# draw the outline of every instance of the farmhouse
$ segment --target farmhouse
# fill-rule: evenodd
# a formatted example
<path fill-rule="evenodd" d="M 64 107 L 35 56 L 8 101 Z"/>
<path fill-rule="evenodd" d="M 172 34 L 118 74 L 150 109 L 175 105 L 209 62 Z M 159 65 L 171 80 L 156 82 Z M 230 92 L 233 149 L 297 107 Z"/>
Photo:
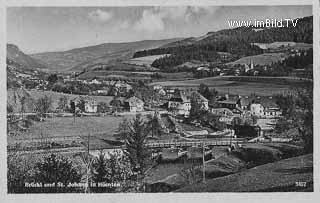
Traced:
<path fill-rule="evenodd" d="M 237 96 L 231 97 L 228 95 L 224 95 L 226 96 L 222 97 L 212 105 L 211 104 L 212 109 L 211 110 L 212 112 L 216 110 L 214 109 L 227 109 L 231 110 L 233 114 L 237 114 L 241 115 L 243 112 L 243 108 L 241 102 L 241 97 Z M 225 113 L 230 114 L 230 112 L 227 112 L 224 110 Z"/>
<path fill-rule="evenodd" d="M 135 96 L 134 96 L 124 101 L 124 104 L 125 108 L 129 109 L 130 112 L 139 112 L 144 110 L 144 102 L 142 100 Z"/>
<path fill-rule="evenodd" d="M 173 96 L 169 99 L 168 105 L 168 109 L 174 111 L 176 114 L 181 115 L 189 115 L 189 112 L 191 108 L 191 102 L 189 98 L 187 98 L 186 94 L 181 91 L 176 91 Z"/>
<path fill-rule="evenodd" d="M 169 100 L 168 105 L 168 109 L 171 110 L 178 115 L 182 115 L 186 116 L 189 115 L 191 107 L 191 101 L 194 101 L 202 105 L 202 109 L 207 110 L 209 109 L 208 100 L 199 93 L 197 92 L 191 92 L 187 94 L 185 92 L 178 90 L 177 90 Z"/>
<path fill-rule="evenodd" d="M 82 101 L 84 104 L 84 112 L 89 113 L 96 113 L 97 111 L 97 101 L 91 97 L 87 96 L 82 96 L 78 97 L 70 101 L 74 102 L 78 110 L 82 110 L 79 107 L 79 105 Z"/>
<path fill-rule="evenodd" d="M 127 92 L 132 89 L 132 86 L 126 83 L 118 82 L 115 84 L 115 86 L 119 91 L 120 92 Z"/>
<path fill-rule="evenodd" d="M 207 110 L 209 109 L 208 103 L 208 99 L 207 99 L 199 93 L 197 92 L 192 92 L 191 95 L 191 100 L 193 100 L 198 103 L 201 104 L 202 108 L 202 109 Z"/>

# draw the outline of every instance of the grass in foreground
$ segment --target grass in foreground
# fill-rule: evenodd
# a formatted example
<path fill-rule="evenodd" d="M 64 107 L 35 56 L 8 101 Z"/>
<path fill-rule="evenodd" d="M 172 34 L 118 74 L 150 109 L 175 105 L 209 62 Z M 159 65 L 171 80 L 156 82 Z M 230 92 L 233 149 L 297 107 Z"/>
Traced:
<path fill-rule="evenodd" d="M 242 172 L 219 178 L 208 180 L 205 184 L 203 183 L 188 186 L 178 190 L 175 192 L 241 192 L 278 191 L 278 192 L 287 191 L 313 191 L 313 155 L 311 154 L 301 156 L 287 159 L 276 162 L 258 166 Z M 306 183 L 305 187 L 299 185 L 299 183 Z"/>

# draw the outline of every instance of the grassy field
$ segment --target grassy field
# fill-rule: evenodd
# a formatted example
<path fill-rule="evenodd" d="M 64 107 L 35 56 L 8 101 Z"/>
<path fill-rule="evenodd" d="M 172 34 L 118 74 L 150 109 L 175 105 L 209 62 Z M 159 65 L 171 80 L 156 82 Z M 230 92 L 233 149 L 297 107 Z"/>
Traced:
<path fill-rule="evenodd" d="M 178 192 L 236 192 L 281 191 L 313 191 L 313 158 L 312 154 L 286 159 L 276 162 L 255 167 L 246 171 L 215 179 L 208 180 L 206 184 L 202 184 L 190 185 L 177 191 Z M 302 187 L 296 186 L 296 182 L 306 182 L 306 187 Z"/>
<path fill-rule="evenodd" d="M 157 59 L 162 58 L 160 57 L 170 56 L 170 54 L 162 54 L 160 55 L 156 55 L 141 57 L 133 58 L 125 62 L 125 63 L 137 65 L 143 66 L 144 65 L 150 65 Z"/>
<path fill-rule="evenodd" d="M 47 118 L 45 122 L 36 122 L 31 126 L 30 130 L 21 137 L 21 139 L 25 139 L 40 138 L 41 133 L 45 133 L 49 137 L 74 136 L 80 135 L 85 136 L 89 134 L 102 134 L 102 133 L 106 136 L 111 136 L 117 129 L 119 124 L 123 119 L 124 117 L 105 116 L 103 117 L 76 117 L 75 122 L 73 117 L 63 117 Z M 134 116 L 125 116 L 129 119 Z"/>
<path fill-rule="evenodd" d="M 230 80 L 226 77 L 210 77 L 212 78 L 207 78 L 191 80 L 177 81 L 172 81 L 156 82 L 151 84 L 159 84 L 163 86 L 174 87 L 178 87 L 184 89 L 190 88 L 195 89 L 199 87 L 199 85 L 203 83 L 212 88 L 214 88 L 220 93 L 225 93 L 245 95 L 250 95 L 254 93 L 258 95 L 265 96 L 272 95 L 278 93 L 282 93 L 290 89 L 290 84 L 277 84 L 271 83 L 267 81 L 257 82 L 233 81 Z"/>
<path fill-rule="evenodd" d="M 270 65 L 273 63 L 280 61 L 282 58 L 287 57 L 287 54 L 281 53 L 263 53 L 265 54 L 250 56 L 244 57 L 237 60 L 227 64 L 231 65 L 240 64 L 250 64 L 251 62 L 255 65 L 259 64 L 260 65 Z"/>

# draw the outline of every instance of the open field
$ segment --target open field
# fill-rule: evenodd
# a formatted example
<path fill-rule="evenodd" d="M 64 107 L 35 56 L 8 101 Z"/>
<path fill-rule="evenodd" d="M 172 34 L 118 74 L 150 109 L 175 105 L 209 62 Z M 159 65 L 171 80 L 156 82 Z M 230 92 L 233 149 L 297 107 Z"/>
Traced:
<path fill-rule="evenodd" d="M 254 93 L 258 95 L 265 96 L 272 95 L 278 93 L 282 93 L 289 90 L 291 86 L 288 84 L 275 84 L 266 80 L 259 82 L 234 81 L 229 80 L 228 77 L 212 77 L 208 78 L 198 79 L 193 80 L 173 81 L 157 82 L 151 83 L 151 85 L 158 84 L 168 87 L 175 87 L 184 89 L 188 89 L 190 88 L 195 89 L 199 87 L 199 85 L 203 83 L 212 88 L 214 88 L 220 93 L 238 94 L 243 95 L 250 95 Z"/>
<path fill-rule="evenodd" d="M 212 179 L 207 181 L 206 184 L 200 183 L 201 184 L 190 185 L 184 188 L 177 190 L 177 192 L 240 192 L 283 191 L 313 191 L 313 158 L 312 154 L 286 159 L 280 161 L 259 166 L 253 168 L 242 172 L 219 178 Z M 297 181 L 306 183 L 306 187 L 302 187 L 296 186 Z"/>
<path fill-rule="evenodd" d="M 227 65 L 246 64 L 250 64 L 251 62 L 255 65 L 259 64 L 260 65 L 270 65 L 279 61 L 280 61 L 286 57 L 287 57 L 287 54 L 281 53 L 263 53 L 265 54 L 250 56 L 244 57 L 237 60 L 233 62 L 229 63 L 227 63 Z"/>
<path fill-rule="evenodd" d="M 303 49 L 301 50 L 309 49 L 313 47 L 313 44 L 302 43 L 290 42 L 275 42 L 271 43 L 252 43 L 262 49 L 277 49 L 283 47 L 289 47 L 297 49 Z"/>
<path fill-rule="evenodd" d="M 142 57 L 133 58 L 124 62 L 125 63 L 137 65 L 144 66 L 144 65 L 149 66 L 157 59 L 162 58 L 160 57 L 170 56 L 170 54 L 162 54 L 160 55 L 154 55 Z"/>
<path fill-rule="evenodd" d="M 15 137 L 14 140 L 18 140 L 23 141 L 41 138 L 41 134 L 45 135 L 45 137 L 67 137 L 86 136 L 90 133 L 92 135 L 96 134 L 101 135 L 107 138 L 112 136 L 116 131 L 120 122 L 121 122 L 124 117 L 104 116 L 106 117 L 76 117 L 75 122 L 73 117 L 63 117 L 49 118 L 44 122 L 36 122 L 30 127 L 29 131 L 18 137 Z M 125 116 L 129 119 L 133 116 Z M 10 136 L 7 141 L 10 143 Z"/>

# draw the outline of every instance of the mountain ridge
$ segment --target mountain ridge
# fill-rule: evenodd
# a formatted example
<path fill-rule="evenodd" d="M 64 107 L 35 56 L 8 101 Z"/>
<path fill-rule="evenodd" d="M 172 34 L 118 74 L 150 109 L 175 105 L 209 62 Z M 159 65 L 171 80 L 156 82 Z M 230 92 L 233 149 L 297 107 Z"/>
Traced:
<path fill-rule="evenodd" d="M 95 59 L 99 59 L 100 62 L 108 62 L 113 59 L 127 59 L 127 57 L 131 57 L 136 51 L 146 49 L 159 47 L 165 44 L 179 40 L 182 38 L 171 38 L 173 39 L 151 40 L 145 40 L 133 42 L 107 43 L 85 47 L 77 48 L 65 51 L 59 52 L 46 52 L 34 54 L 30 55 L 48 65 L 51 71 L 81 71 L 86 67 L 86 63 L 91 65 Z M 111 56 L 115 54 L 117 56 Z"/>

